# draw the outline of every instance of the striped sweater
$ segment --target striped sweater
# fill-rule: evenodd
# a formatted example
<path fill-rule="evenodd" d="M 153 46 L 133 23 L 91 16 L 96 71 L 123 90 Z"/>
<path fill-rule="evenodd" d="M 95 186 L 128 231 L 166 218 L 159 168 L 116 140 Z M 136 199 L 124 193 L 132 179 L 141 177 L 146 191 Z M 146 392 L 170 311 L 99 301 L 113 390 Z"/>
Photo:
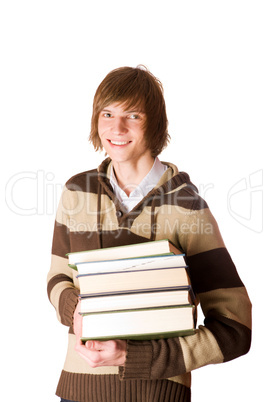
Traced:
<path fill-rule="evenodd" d="M 186 173 L 179 172 L 175 165 L 168 163 L 168 168 L 161 178 L 157 186 L 129 213 L 124 213 L 114 194 L 109 180 L 111 169 L 111 161 L 107 157 L 98 169 L 85 172 L 72 177 L 65 185 L 57 212 L 53 238 L 51 267 L 48 276 L 48 296 L 56 310 L 59 321 L 70 328 L 67 355 L 56 392 L 58 396 L 75 401 L 114 402 L 122 401 L 157 402 L 157 401 L 182 402 L 190 401 L 191 371 L 206 365 L 229 361 L 248 352 L 251 340 L 251 304 L 245 288 L 227 251 L 216 223 L 206 203 L 200 196 Z M 66 253 L 156 240 L 168 238 L 178 249 L 185 253 L 194 292 L 204 314 L 204 325 L 199 326 L 195 334 L 191 336 L 148 341 L 127 341 L 127 357 L 124 367 L 108 367 L 92 368 L 74 351 L 75 337 L 72 326 L 74 311 L 78 300 L 79 286 L 75 273 L 68 265 Z"/>

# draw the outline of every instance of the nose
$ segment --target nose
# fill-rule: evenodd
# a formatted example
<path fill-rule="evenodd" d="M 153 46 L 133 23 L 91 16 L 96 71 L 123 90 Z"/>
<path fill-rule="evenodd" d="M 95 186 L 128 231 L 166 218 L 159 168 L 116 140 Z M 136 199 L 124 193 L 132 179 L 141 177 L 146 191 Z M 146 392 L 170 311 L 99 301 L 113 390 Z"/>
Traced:
<path fill-rule="evenodd" d="M 112 128 L 113 134 L 117 135 L 121 135 L 126 134 L 128 130 L 127 127 L 124 117 L 118 116 L 113 119 L 113 124 Z"/>

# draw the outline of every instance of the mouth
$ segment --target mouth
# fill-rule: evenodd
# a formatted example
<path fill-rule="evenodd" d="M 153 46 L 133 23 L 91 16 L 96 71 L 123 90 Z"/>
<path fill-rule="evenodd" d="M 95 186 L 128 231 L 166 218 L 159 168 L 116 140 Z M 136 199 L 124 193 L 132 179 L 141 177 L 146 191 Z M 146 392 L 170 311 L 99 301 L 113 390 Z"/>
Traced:
<path fill-rule="evenodd" d="M 121 146 L 129 144 L 131 141 L 119 141 L 109 140 L 109 142 L 113 145 Z"/>

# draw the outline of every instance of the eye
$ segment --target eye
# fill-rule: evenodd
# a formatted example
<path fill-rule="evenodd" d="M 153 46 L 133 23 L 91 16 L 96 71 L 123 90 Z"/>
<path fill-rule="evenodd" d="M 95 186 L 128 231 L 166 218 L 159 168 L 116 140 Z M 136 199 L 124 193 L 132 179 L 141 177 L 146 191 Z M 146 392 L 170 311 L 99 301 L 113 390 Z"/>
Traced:
<path fill-rule="evenodd" d="M 112 114 L 108 112 L 104 112 L 103 115 L 103 117 L 108 118 L 112 117 Z"/>
<path fill-rule="evenodd" d="M 129 119 L 136 120 L 134 119 L 139 119 L 140 117 L 140 115 L 135 113 L 129 115 Z"/>

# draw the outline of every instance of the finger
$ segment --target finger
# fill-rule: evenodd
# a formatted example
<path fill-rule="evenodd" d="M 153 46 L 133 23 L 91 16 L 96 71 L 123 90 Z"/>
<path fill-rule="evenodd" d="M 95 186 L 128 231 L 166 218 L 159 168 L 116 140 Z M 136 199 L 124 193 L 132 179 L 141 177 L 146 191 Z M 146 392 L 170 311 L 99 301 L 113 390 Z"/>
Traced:
<path fill-rule="evenodd" d="M 107 349 L 106 344 L 106 342 L 94 341 L 87 341 L 85 344 L 86 348 L 90 350 L 101 351 L 105 350 Z"/>
<path fill-rule="evenodd" d="M 93 349 L 94 349 L 94 341 L 86 341 L 85 343 L 85 347 L 90 350 Z"/>
<path fill-rule="evenodd" d="M 78 355 L 86 361 L 90 366 L 94 368 L 94 367 L 98 367 L 96 365 L 96 363 L 92 362 L 90 358 L 86 355 L 82 353 L 77 351 Z"/>
<path fill-rule="evenodd" d="M 77 337 L 81 337 L 82 335 L 82 317 L 78 312 L 77 310 L 74 315 L 74 332 Z"/>
<path fill-rule="evenodd" d="M 107 357 L 107 353 L 108 352 L 95 350 L 90 350 L 85 347 L 85 345 L 76 343 L 75 350 L 91 367 L 97 367 L 102 365 L 103 361 L 107 361 L 106 360 L 109 355 L 109 353 Z"/>
<path fill-rule="evenodd" d="M 76 336 L 75 351 L 78 347 L 78 350 L 82 345 L 83 347 L 83 344 L 79 336 Z"/>

